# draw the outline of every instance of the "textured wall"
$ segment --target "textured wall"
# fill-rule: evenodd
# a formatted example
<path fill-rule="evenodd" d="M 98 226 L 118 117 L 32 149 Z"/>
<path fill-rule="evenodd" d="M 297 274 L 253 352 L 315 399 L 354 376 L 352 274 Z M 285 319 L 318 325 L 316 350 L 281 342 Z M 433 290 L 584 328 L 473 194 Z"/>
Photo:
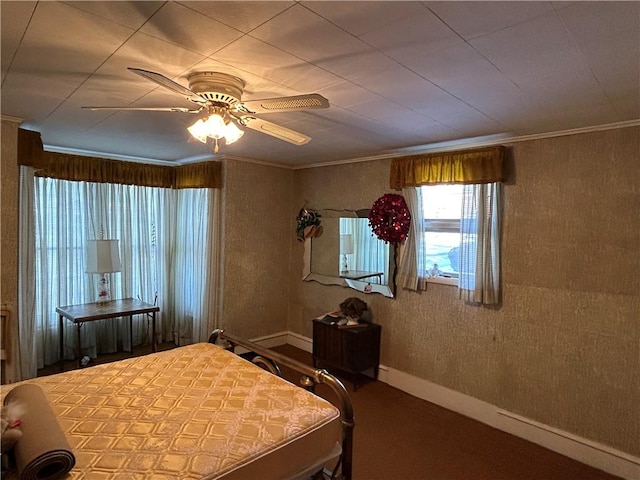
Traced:
<path fill-rule="evenodd" d="M 17 162 L 17 139 L 18 123 L 2 120 L 2 147 L 0 161 L 0 172 L 2 180 L 0 189 L 1 213 L 0 240 L 2 248 L 0 252 L 2 263 L 0 278 L 1 284 L 1 303 L 9 306 L 14 309 L 17 301 L 17 280 L 18 244 L 18 203 L 19 181 L 19 168 Z"/>
<path fill-rule="evenodd" d="M 400 290 L 396 299 L 356 294 L 369 303 L 382 328 L 382 363 L 391 367 L 472 396 L 524 416 L 636 455 L 640 454 L 640 215 L 640 127 L 621 129 L 518 143 L 512 146 L 514 179 L 504 187 L 503 266 L 503 304 L 495 309 L 470 306 L 458 301 L 456 287 L 432 284 L 422 293 Z M 378 161 L 295 171 L 294 204 L 308 200 L 311 208 L 367 208 L 388 189 L 389 161 Z M 341 300 L 356 293 L 349 289 L 300 281 L 302 269 L 302 246 L 293 245 L 290 330 L 311 337 L 311 318 L 335 308 Z"/>
<path fill-rule="evenodd" d="M 224 207 L 224 250 L 223 311 L 221 317 L 221 326 L 236 334 L 249 338 L 253 338 L 286 330 L 289 292 L 291 240 L 294 235 L 295 215 L 291 215 L 291 187 L 294 175 L 291 170 L 232 160 L 225 160 Z"/>
<path fill-rule="evenodd" d="M 17 281 L 18 275 L 18 212 L 19 190 L 19 169 L 17 161 L 17 135 L 19 124 L 15 122 L 3 119 L 1 123 L 1 137 L 0 176 L 1 180 L 0 191 L 0 289 L 0 304 L 11 312 L 11 319 L 6 331 L 9 341 L 8 347 L 11 358 L 2 364 L 2 382 L 15 380 L 16 374 L 18 346 L 16 342 L 18 338 L 17 311 L 18 289 Z"/>
<path fill-rule="evenodd" d="M 294 217 L 305 202 L 307 207 L 317 209 L 357 209 L 368 208 L 384 193 L 388 193 L 390 160 L 372 162 L 363 162 L 299 170 L 295 171 L 293 187 L 294 204 L 291 212 Z M 384 304 L 381 296 L 366 297 L 354 291 L 337 286 L 329 287 L 312 282 L 302 282 L 304 244 L 292 239 L 293 247 L 289 330 L 311 337 L 312 326 L 310 320 L 323 313 L 337 309 L 339 304 L 348 296 L 357 296 L 366 300 L 374 311 L 378 303 Z"/>

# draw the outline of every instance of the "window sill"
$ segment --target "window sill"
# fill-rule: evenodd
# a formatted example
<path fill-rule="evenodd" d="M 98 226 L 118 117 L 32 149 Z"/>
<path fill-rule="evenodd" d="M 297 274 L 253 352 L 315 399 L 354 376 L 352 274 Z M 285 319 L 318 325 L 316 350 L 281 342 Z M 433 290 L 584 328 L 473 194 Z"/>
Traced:
<path fill-rule="evenodd" d="M 434 277 L 432 278 L 427 278 L 427 283 L 433 283 L 445 285 L 458 286 L 458 279 L 456 278 L 438 277 Z"/>

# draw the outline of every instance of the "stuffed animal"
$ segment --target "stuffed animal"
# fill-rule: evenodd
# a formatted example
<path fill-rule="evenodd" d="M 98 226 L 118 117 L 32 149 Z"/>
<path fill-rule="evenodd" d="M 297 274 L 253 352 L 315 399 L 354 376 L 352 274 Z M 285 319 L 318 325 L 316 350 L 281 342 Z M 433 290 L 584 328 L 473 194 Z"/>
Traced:
<path fill-rule="evenodd" d="M 346 299 L 339 305 L 340 311 L 344 317 L 346 317 L 348 325 L 356 325 L 361 322 L 370 322 L 371 318 L 370 317 L 367 303 L 356 297 L 350 297 Z"/>
<path fill-rule="evenodd" d="M 24 411 L 22 406 L 15 402 L 11 402 L 2 406 L 0 414 L 1 438 L 1 452 L 4 454 L 12 450 L 16 443 L 22 437 L 22 432 L 20 429 L 21 422 L 20 418 Z"/>

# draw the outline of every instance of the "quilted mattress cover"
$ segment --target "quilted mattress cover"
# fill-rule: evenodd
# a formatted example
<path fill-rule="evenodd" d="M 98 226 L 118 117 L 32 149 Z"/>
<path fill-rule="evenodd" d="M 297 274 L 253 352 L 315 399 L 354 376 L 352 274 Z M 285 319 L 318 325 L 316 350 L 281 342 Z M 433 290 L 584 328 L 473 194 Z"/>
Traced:
<path fill-rule="evenodd" d="M 35 383 L 42 388 L 76 457 L 76 464 L 68 478 L 97 480 L 116 479 L 276 479 L 289 478 L 327 456 L 340 439 L 340 411 L 330 403 L 290 383 L 215 345 L 200 343 L 162 352 L 3 386 L 2 396 L 21 383 Z"/>

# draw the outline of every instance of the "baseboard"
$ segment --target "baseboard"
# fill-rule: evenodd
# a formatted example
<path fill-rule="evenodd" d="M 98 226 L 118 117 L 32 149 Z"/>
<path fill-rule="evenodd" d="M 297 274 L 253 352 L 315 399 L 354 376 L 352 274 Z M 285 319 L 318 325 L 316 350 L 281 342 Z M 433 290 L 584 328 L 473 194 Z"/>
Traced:
<path fill-rule="evenodd" d="M 438 405 L 539 445 L 585 464 L 623 478 L 631 480 L 640 479 L 640 458 L 576 435 L 509 412 L 494 405 L 392 368 L 380 364 L 378 380 L 412 395 Z M 274 346 L 286 343 L 308 352 L 312 352 L 312 339 L 293 332 L 283 332 L 264 338 L 258 342 L 281 342 L 270 345 Z"/>
<path fill-rule="evenodd" d="M 380 366 L 379 380 L 417 397 L 438 405 L 539 445 L 585 464 L 623 478 L 636 480 L 640 478 L 640 458 L 576 435 L 509 412 L 494 405 L 392 368 Z"/>
<path fill-rule="evenodd" d="M 286 343 L 296 347 L 304 351 L 311 353 L 312 349 L 313 341 L 309 338 L 293 332 L 287 332 L 287 339 Z"/>
<path fill-rule="evenodd" d="M 288 343 L 289 332 L 281 332 L 273 334 L 259 337 L 258 336 L 249 340 L 257 344 L 266 348 L 270 348 L 286 344 Z M 240 355 L 249 351 L 242 347 L 236 347 L 235 352 Z"/>
<path fill-rule="evenodd" d="M 280 332 L 277 333 L 252 339 L 251 341 L 267 348 L 269 348 L 282 345 L 287 343 L 288 336 L 288 332 Z"/>
<path fill-rule="evenodd" d="M 496 413 L 503 418 L 495 427 L 528 440 L 583 463 L 629 480 L 635 480 L 640 479 L 640 458 L 631 455 L 612 448 L 567 432 L 500 409 Z"/>

